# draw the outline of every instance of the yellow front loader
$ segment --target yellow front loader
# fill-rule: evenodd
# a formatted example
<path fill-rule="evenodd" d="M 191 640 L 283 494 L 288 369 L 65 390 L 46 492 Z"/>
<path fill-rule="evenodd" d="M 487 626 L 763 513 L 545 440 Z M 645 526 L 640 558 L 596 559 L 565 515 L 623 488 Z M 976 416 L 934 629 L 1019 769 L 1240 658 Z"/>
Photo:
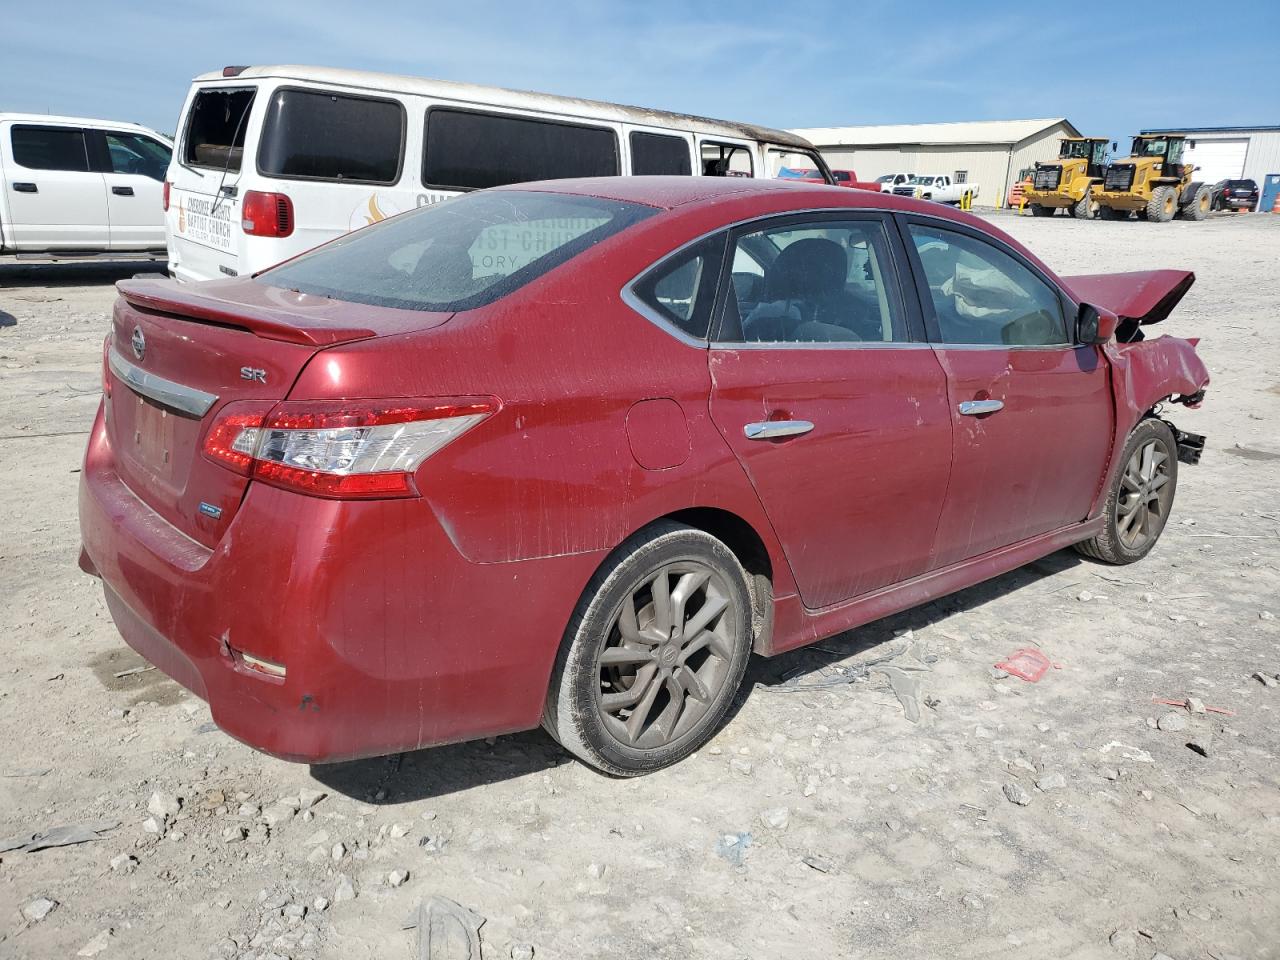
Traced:
<path fill-rule="evenodd" d="M 1079 219 L 1092 219 L 1099 210 L 1093 194 L 1102 185 L 1108 154 L 1109 141 L 1104 138 L 1063 138 L 1061 142 L 1058 160 L 1036 163 L 1031 186 L 1024 191 L 1024 196 L 1034 216 L 1051 216 L 1059 209 L 1065 209 L 1071 215 Z"/>
<path fill-rule="evenodd" d="M 1178 217 L 1190 220 L 1204 220 L 1212 209 L 1209 185 L 1193 180 L 1194 166 L 1183 162 L 1185 148 L 1195 144 L 1182 135 L 1169 135 L 1140 135 L 1134 138 L 1130 156 L 1109 165 L 1106 170 L 1102 189 L 1095 192 L 1100 218 L 1110 220 L 1127 219 L 1130 213 L 1137 213 L 1140 219 L 1164 223 Z"/>

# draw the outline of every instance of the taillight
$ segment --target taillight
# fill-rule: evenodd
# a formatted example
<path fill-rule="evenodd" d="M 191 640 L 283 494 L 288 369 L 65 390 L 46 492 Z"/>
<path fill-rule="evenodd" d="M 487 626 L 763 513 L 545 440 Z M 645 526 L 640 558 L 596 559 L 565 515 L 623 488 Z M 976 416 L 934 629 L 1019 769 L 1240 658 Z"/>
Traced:
<path fill-rule="evenodd" d="M 248 235 L 280 238 L 289 236 L 293 231 L 294 218 L 292 201 L 287 195 L 280 193 L 256 191 L 251 190 L 244 194 L 241 207 L 242 229 Z"/>
<path fill-rule="evenodd" d="M 493 399 L 453 401 L 288 401 L 273 405 L 251 402 L 228 405 L 210 428 L 203 447 L 206 456 L 225 467 L 257 481 L 316 496 L 341 499 L 407 497 L 417 495 L 412 476 L 423 461 L 499 408 Z"/>
<path fill-rule="evenodd" d="M 170 200 L 171 182 L 166 180 L 163 184 L 162 195 L 162 203 L 163 211 L 168 212 L 170 205 Z"/>

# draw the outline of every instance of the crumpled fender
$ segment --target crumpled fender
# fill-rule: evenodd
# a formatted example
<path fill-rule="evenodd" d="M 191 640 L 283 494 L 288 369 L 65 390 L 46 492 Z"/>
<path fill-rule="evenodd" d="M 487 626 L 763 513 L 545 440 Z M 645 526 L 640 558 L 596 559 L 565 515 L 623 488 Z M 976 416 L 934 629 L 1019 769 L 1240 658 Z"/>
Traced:
<path fill-rule="evenodd" d="M 1101 347 L 1110 364 L 1113 396 L 1116 412 L 1116 429 L 1105 482 L 1099 489 L 1091 516 L 1095 516 L 1102 506 L 1111 475 L 1130 433 L 1142 418 L 1160 402 L 1170 399 L 1196 398 L 1189 406 L 1199 406 L 1199 394 L 1209 385 L 1209 371 L 1195 350 L 1199 341 L 1163 336 L 1155 339 L 1129 343 L 1109 342 Z M 1171 274 L 1177 271 L 1158 271 Z"/>
<path fill-rule="evenodd" d="M 1102 308 L 1116 314 L 1121 319 L 1121 328 L 1117 335 L 1122 342 L 1134 338 L 1124 335 L 1125 327 L 1136 332 L 1136 326 L 1159 322 L 1167 318 L 1196 280 L 1192 271 L 1165 269 L 1122 273 L 1083 275 L 1061 278 L 1079 302 Z"/>

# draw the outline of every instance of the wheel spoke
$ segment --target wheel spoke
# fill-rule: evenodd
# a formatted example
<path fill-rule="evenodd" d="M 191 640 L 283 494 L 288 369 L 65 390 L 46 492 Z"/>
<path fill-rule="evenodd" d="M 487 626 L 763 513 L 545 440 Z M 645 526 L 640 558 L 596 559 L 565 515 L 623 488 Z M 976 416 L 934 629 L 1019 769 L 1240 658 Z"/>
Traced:
<path fill-rule="evenodd" d="M 1136 503 L 1133 508 L 1121 518 L 1117 525 L 1117 529 L 1121 536 L 1127 536 L 1134 525 L 1135 521 L 1139 516 L 1141 511 L 1137 507 Z"/>
<path fill-rule="evenodd" d="M 668 568 L 664 568 L 652 580 L 651 589 L 653 600 L 654 628 L 665 637 L 669 637 L 674 623 Z"/>
<path fill-rule="evenodd" d="M 649 727 L 661 737 L 662 742 L 667 742 L 673 738 L 686 705 L 686 691 L 674 677 L 668 677 L 665 682 L 669 698 L 669 702 Z"/>
<path fill-rule="evenodd" d="M 683 574 L 678 581 L 675 589 L 671 591 L 672 611 L 672 625 L 677 627 L 684 622 L 686 606 L 688 602 L 710 579 L 710 571 L 701 570 Z"/>
<path fill-rule="evenodd" d="M 649 714 L 663 686 L 663 682 L 654 682 L 656 667 L 654 673 L 650 674 L 649 679 L 642 697 L 631 714 L 627 719 L 625 724 L 628 737 L 631 743 L 635 743 L 644 731 Z"/>
<path fill-rule="evenodd" d="M 1122 487 L 1126 488 L 1129 492 L 1138 492 L 1142 485 L 1140 479 L 1134 477 L 1130 471 L 1127 469 L 1121 480 Z"/>
<path fill-rule="evenodd" d="M 1127 516 L 1132 512 L 1140 501 L 1140 497 L 1136 494 L 1132 497 L 1127 497 L 1117 501 L 1117 511 L 1120 516 Z"/>
<path fill-rule="evenodd" d="M 634 706 L 642 699 L 651 687 L 655 686 L 652 682 L 657 673 L 657 665 L 649 662 L 637 671 L 632 686 L 627 690 L 614 693 L 602 693 L 600 700 L 601 706 L 606 713 L 615 713 L 619 710 Z"/>
<path fill-rule="evenodd" d="M 702 702 L 710 701 L 711 693 L 694 671 L 686 666 L 681 668 L 676 675 L 678 681 L 688 695 Z"/>
<path fill-rule="evenodd" d="M 612 666 L 651 662 L 654 656 L 653 648 L 649 647 L 642 649 L 638 649 L 622 646 L 608 647 L 601 653 L 599 661 L 601 666 Z"/>
<path fill-rule="evenodd" d="M 1153 464 L 1155 448 L 1155 443 L 1149 443 L 1141 450 L 1141 465 L 1140 474 L 1141 478 L 1144 483 L 1150 480 L 1154 468 Z"/>
<path fill-rule="evenodd" d="M 728 599 L 718 595 L 712 595 L 708 592 L 703 605 L 684 627 L 684 635 L 688 637 L 695 637 L 710 625 L 718 617 L 723 613 L 728 606 Z"/>

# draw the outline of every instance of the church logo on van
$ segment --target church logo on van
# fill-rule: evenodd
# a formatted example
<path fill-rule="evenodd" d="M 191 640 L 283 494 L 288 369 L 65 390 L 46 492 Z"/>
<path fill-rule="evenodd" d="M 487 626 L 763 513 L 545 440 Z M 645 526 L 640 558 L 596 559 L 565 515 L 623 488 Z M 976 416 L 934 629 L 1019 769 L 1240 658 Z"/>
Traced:
<path fill-rule="evenodd" d="M 373 193 L 353 210 L 349 222 L 349 229 L 353 231 L 373 224 L 403 212 L 397 203 L 385 194 Z"/>

